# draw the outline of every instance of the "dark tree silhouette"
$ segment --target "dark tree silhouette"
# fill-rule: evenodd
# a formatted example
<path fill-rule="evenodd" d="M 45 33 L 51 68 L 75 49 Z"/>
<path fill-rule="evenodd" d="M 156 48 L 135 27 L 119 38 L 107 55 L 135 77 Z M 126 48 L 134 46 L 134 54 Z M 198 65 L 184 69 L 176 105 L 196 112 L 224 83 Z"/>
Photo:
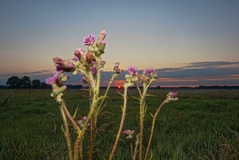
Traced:
<path fill-rule="evenodd" d="M 17 76 L 13 76 L 9 78 L 8 79 L 6 83 L 6 84 L 8 87 L 9 88 L 15 89 L 16 88 L 31 88 L 31 81 L 29 77 L 25 76 L 21 78 L 20 78 Z"/>
<path fill-rule="evenodd" d="M 14 88 L 12 89 L 19 88 L 19 86 L 18 86 L 21 79 L 20 78 L 16 76 L 13 76 L 9 78 L 8 79 L 6 83 L 6 84 L 8 87 L 9 88 Z"/>
<path fill-rule="evenodd" d="M 50 89 L 51 87 L 51 85 L 49 85 L 44 82 L 41 83 L 41 88 L 44 89 Z"/>
<path fill-rule="evenodd" d="M 22 77 L 22 78 L 19 82 L 20 89 L 21 88 L 31 88 L 31 81 L 29 77 L 26 76 Z"/>
<path fill-rule="evenodd" d="M 34 80 L 32 80 L 32 88 L 36 89 L 40 89 L 42 86 L 42 84 L 40 80 L 36 79 Z"/>

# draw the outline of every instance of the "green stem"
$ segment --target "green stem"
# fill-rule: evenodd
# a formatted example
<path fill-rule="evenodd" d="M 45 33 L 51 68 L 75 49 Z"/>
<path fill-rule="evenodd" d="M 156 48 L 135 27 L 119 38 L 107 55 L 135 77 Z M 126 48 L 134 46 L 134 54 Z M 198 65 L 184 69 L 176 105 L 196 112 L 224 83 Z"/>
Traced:
<path fill-rule="evenodd" d="M 143 135 L 144 123 L 145 109 L 146 95 L 148 88 L 153 81 L 154 80 L 149 80 L 151 81 L 147 84 L 144 83 L 143 86 L 143 90 L 142 94 L 140 91 L 140 96 L 141 94 L 140 99 L 140 126 L 139 141 L 139 160 L 142 160 L 143 152 Z"/>
<path fill-rule="evenodd" d="M 66 115 L 70 120 L 75 128 L 76 128 L 79 133 L 81 129 L 79 127 L 69 112 L 64 101 L 61 103 L 61 107 L 64 111 Z"/>
<path fill-rule="evenodd" d="M 144 120 L 144 113 L 145 115 L 144 111 L 145 112 L 144 108 L 145 108 L 144 104 L 145 106 L 144 99 L 146 98 L 142 97 L 141 96 L 140 103 L 140 126 L 139 141 L 139 160 L 142 160 L 142 156 L 143 142 L 143 136 Z"/>
<path fill-rule="evenodd" d="M 74 148 L 74 152 L 75 158 L 73 159 L 78 160 L 79 158 L 79 146 L 81 145 L 83 144 L 81 144 L 87 128 L 87 125 L 95 112 L 96 107 L 98 102 L 98 95 L 95 94 L 94 89 L 93 92 L 93 97 L 89 113 L 88 113 L 86 121 L 84 122 L 85 124 L 81 130 L 81 131 L 78 136 L 75 142 Z M 82 152 L 82 148 L 80 148 L 80 152 Z M 80 158 L 83 159 L 83 157 Z"/>
<path fill-rule="evenodd" d="M 147 159 L 148 154 L 150 147 L 151 143 L 154 130 L 155 123 L 157 116 L 160 111 L 160 110 L 167 101 L 167 99 L 165 99 L 159 106 L 153 117 L 153 119 L 151 129 L 150 136 L 147 147 L 146 152 L 144 159 L 145 160 Z"/>
<path fill-rule="evenodd" d="M 91 160 L 93 155 L 94 146 L 95 140 L 96 124 L 96 122 L 98 115 L 98 111 L 99 105 L 98 107 L 96 103 L 95 108 L 93 115 L 91 119 L 90 126 L 90 139 L 89 154 L 88 159 Z M 97 73 L 96 85 L 95 92 L 93 92 L 94 98 L 95 96 L 98 100 L 99 94 L 100 85 L 101 77 L 101 72 L 100 68 L 98 68 Z"/>
<path fill-rule="evenodd" d="M 132 160 L 135 160 L 136 159 L 138 144 L 139 146 L 139 135 L 136 135 L 136 140 L 135 145 L 134 152 Z"/>
<path fill-rule="evenodd" d="M 109 160 L 112 160 L 116 149 L 117 145 L 119 141 L 120 135 L 121 135 L 123 126 L 126 113 L 127 103 L 127 92 L 128 86 L 126 82 L 124 85 L 124 98 L 123 96 L 124 100 L 124 104 L 122 110 L 122 114 L 121 119 L 120 126 L 118 130 L 117 136 L 116 137 L 115 142 L 113 146 L 112 150 L 110 154 Z"/>
<path fill-rule="evenodd" d="M 101 101 L 99 106 L 99 110 L 101 108 L 105 100 L 106 96 L 107 96 L 111 85 L 113 81 L 116 77 L 118 75 L 114 74 L 113 74 L 109 83 L 105 92 L 104 97 Z"/>
<path fill-rule="evenodd" d="M 69 128 L 66 116 L 63 108 L 61 104 L 60 108 L 63 120 L 63 121 L 65 128 L 64 134 L 66 138 L 67 142 L 68 149 L 69 159 L 69 160 L 73 160 L 72 148 L 71 143 L 71 139 L 69 131 Z"/>
<path fill-rule="evenodd" d="M 132 139 L 130 142 L 130 145 L 131 157 L 133 160 L 133 148 Z"/>

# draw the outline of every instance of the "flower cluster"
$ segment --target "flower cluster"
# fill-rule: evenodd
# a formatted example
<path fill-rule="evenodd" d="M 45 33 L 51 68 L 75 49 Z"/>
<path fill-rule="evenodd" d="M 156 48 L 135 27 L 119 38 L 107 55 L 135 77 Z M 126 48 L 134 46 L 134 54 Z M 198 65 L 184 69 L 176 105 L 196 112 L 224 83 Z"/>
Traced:
<path fill-rule="evenodd" d="M 87 118 L 85 115 L 81 120 L 77 121 L 78 124 L 80 128 L 84 128 L 83 127 Z M 89 125 L 89 124 L 88 123 L 88 125 Z"/>
<path fill-rule="evenodd" d="M 157 72 L 152 68 L 147 69 L 143 70 L 143 72 L 139 77 L 139 78 L 143 83 L 148 84 L 149 84 L 150 80 L 153 82 L 155 81 L 157 77 Z"/>
<path fill-rule="evenodd" d="M 166 98 L 167 102 L 173 101 L 177 101 L 178 100 L 177 93 L 178 92 L 169 92 L 167 95 L 167 100 Z"/>
<path fill-rule="evenodd" d="M 62 102 L 63 91 L 68 87 L 65 86 L 65 82 L 70 78 L 67 76 L 66 77 L 62 71 L 58 72 L 59 71 L 55 71 L 54 70 L 53 75 L 54 76 L 46 78 L 45 83 L 50 85 L 52 86 L 52 90 L 51 97 L 55 97 L 56 101 L 60 103 Z"/>
<path fill-rule="evenodd" d="M 96 75 L 100 68 L 103 68 L 106 62 L 100 58 L 104 51 L 106 44 L 105 40 L 104 42 L 106 35 L 106 30 L 102 30 L 100 33 L 98 40 L 96 42 L 96 38 L 94 34 L 90 34 L 84 37 L 83 42 L 84 45 L 87 46 L 87 51 L 84 51 L 84 50 L 80 48 L 76 48 L 74 52 L 75 57 L 71 59 L 64 60 L 59 57 L 55 57 L 54 56 L 53 61 L 55 64 L 56 68 L 52 77 L 48 77 L 45 81 L 46 83 L 51 85 L 52 87 L 52 92 L 51 96 L 56 98 L 57 102 L 61 103 L 62 101 L 61 97 L 63 94 L 63 92 L 66 88 L 65 84 L 69 78 L 68 76 L 64 75 L 64 72 L 70 72 L 74 75 L 76 75 L 80 72 L 83 76 L 83 82 L 87 83 L 90 87 L 93 86 L 94 80 L 95 82 Z"/>
<path fill-rule="evenodd" d="M 116 62 L 113 69 L 116 74 L 119 74 L 123 72 L 123 69 L 120 69 L 119 66 L 120 62 Z"/>
<path fill-rule="evenodd" d="M 126 137 L 128 139 L 132 139 L 133 138 L 134 130 L 124 130 L 123 133 Z"/>
<path fill-rule="evenodd" d="M 128 86 L 133 86 L 135 82 L 138 82 L 139 81 L 143 83 L 144 84 L 150 84 L 148 83 L 153 82 L 155 81 L 157 76 L 157 72 L 153 69 L 151 68 L 143 70 L 143 72 L 144 73 L 140 74 L 137 72 L 137 68 L 134 66 L 130 66 L 128 69 L 128 75 L 127 73 L 125 77 L 127 84 L 128 82 Z"/>

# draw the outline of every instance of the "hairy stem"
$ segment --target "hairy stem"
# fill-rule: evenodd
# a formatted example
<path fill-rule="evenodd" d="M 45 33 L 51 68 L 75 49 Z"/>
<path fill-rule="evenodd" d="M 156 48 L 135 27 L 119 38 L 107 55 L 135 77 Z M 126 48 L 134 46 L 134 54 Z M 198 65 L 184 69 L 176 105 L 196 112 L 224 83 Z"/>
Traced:
<path fill-rule="evenodd" d="M 140 92 L 139 91 L 140 95 L 140 126 L 139 141 L 139 160 L 142 160 L 143 152 L 143 135 L 144 123 L 145 109 L 146 95 L 148 88 L 153 81 L 154 80 L 149 80 L 151 81 L 147 84 L 144 83 L 143 86 L 143 91 L 142 93 Z"/>
<path fill-rule="evenodd" d="M 75 128 L 76 128 L 79 133 L 81 129 L 79 127 L 69 112 L 64 101 L 61 103 L 61 107 L 66 115 L 72 123 Z"/>
<path fill-rule="evenodd" d="M 71 143 L 71 139 L 69 131 L 69 128 L 66 116 L 63 108 L 61 104 L 60 108 L 62 116 L 65 129 L 64 134 L 66 138 L 67 142 L 68 149 L 69 159 L 69 160 L 73 160 L 72 148 Z"/>
<path fill-rule="evenodd" d="M 124 104 L 122 110 L 122 114 L 121 119 L 120 126 L 118 130 L 117 136 L 116 137 L 115 142 L 113 146 L 112 150 L 110 154 L 109 160 L 112 160 L 116 149 L 117 145 L 119 141 L 120 135 L 121 135 L 123 126 L 126 113 L 127 103 L 127 94 L 128 84 L 125 83 L 124 86 L 124 97 L 123 95 L 124 100 Z"/>
<path fill-rule="evenodd" d="M 143 142 L 143 136 L 144 120 L 144 113 L 145 115 L 144 111 L 145 113 L 144 107 L 145 109 L 145 102 L 144 104 L 145 97 L 141 97 L 140 102 L 140 126 L 139 141 L 139 160 L 142 160 L 142 156 Z"/>
<path fill-rule="evenodd" d="M 130 142 L 130 145 L 131 157 L 133 160 L 133 148 L 132 139 Z"/>
<path fill-rule="evenodd" d="M 157 116 L 160 111 L 160 110 L 167 101 L 167 99 L 165 99 L 159 106 L 153 117 L 151 129 L 150 136 L 147 147 L 145 155 L 144 160 L 147 160 L 147 158 L 149 151 L 151 143 L 154 130 L 155 123 Z"/>
<path fill-rule="evenodd" d="M 93 95 L 92 106 L 91 105 L 90 110 L 87 116 L 87 119 L 85 121 L 80 133 L 79 133 L 77 138 L 75 142 L 74 149 L 74 160 L 78 160 L 79 158 L 79 148 L 81 148 L 80 149 L 82 153 L 82 149 L 83 148 L 78 147 L 81 145 L 83 138 L 87 129 L 87 126 L 89 125 L 87 125 L 92 117 L 93 113 L 94 115 L 95 108 L 97 104 L 97 99 L 95 95 Z M 83 159 L 82 157 L 81 160 Z"/>
<path fill-rule="evenodd" d="M 134 150 L 134 154 L 133 155 L 132 160 L 135 160 L 136 159 L 138 144 L 139 146 L 139 135 L 137 135 L 136 138 L 135 146 Z"/>
<path fill-rule="evenodd" d="M 96 122 L 98 115 L 98 109 L 99 107 L 96 103 L 93 115 L 90 122 L 90 139 L 89 154 L 88 159 L 91 160 L 93 156 L 93 152 L 94 148 L 96 127 Z M 97 71 L 96 87 L 93 93 L 93 97 L 95 97 L 97 99 L 99 96 L 99 92 L 101 77 L 101 71 L 99 67 Z"/>

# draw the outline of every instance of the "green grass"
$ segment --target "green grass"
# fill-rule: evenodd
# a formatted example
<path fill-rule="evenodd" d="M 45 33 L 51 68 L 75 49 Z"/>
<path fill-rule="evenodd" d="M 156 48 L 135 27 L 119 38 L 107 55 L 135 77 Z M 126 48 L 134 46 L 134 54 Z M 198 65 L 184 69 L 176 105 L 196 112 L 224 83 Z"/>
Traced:
<path fill-rule="evenodd" d="M 152 160 L 165 159 L 235 159 L 236 150 L 238 157 L 239 147 L 239 109 L 239 90 L 178 90 L 179 101 L 166 104 L 158 115 L 151 147 L 152 152 Z M 66 141 L 61 129 L 62 121 L 58 104 L 49 96 L 50 90 L 19 90 L 0 90 L 0 159 L 38 160 L 39 159 L 63 160 L 68 159 Z M 96 149 L 93 159 L 108 159 L 117 131 L 121 115 L 121 107 L 123 100 L 116 90 L 110 92 L 110 98 L 104 110 L 99 118 Z M 78 119 L 87 114 L 89 105 L 87 97 L 88 92 L 82 91 L 71 90 L 64 93 L 65 100 L 72 114 L 77 107 L 79 110 L 77 117 Z M 158 90 L 151 90 L 148 92 L 156 97 L 148 97 L 147 102 L 147 113 L 145 118 L 144 139 L 145 147 L 149 136 L 151 122 L 151 118 L 150 113 L 154 113 L 157 107 L 162 101 L 169 90 L 163 89 Z M 138 121 L 139 116 L 138 113 L 139 102 L 131 96 L 137 96 L 135 89 L 129 90 L 128 106 L 124 129 L 133 129 L 139 132 Z M 119 160 L 126 160 L 130 159 L 129 148 L 129 141 L 123 137 L 121 137 L 114 159 Z"/>

